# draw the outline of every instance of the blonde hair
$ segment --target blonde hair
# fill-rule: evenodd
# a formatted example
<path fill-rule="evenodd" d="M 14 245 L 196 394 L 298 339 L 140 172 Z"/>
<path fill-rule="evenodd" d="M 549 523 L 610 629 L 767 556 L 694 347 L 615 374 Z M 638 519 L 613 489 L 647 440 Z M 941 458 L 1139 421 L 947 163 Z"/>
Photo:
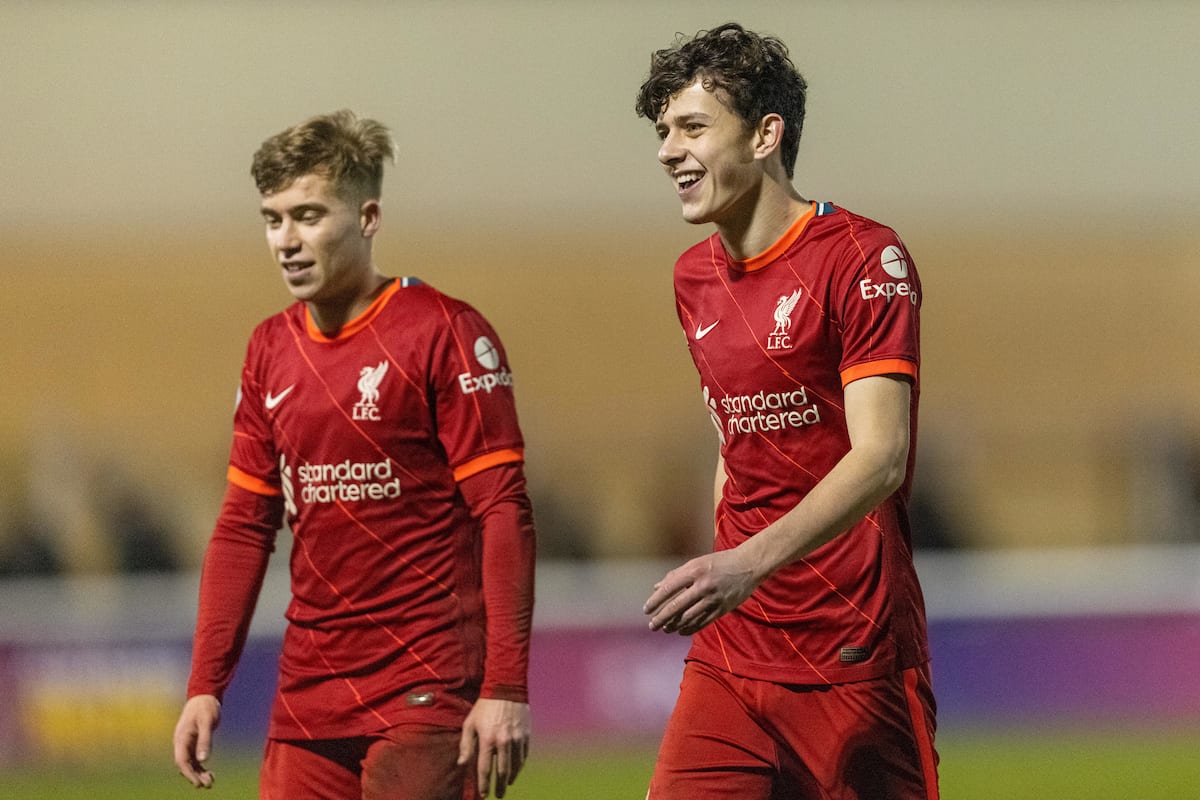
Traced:
<path fill-rule="evenodd" d="M 349 110 L 341 110 L 336 112 L 312 117 L 265 140 L 253 157 L 251 173 L 260 194 L 271 194 L 286 188 L 303 175 L 316 174 L 326 178 L 340 195 L 354 199 L 379 199 L 382 191 L 384 161 L 395 161 L 395 146 L 389 129 L 378 121 L 359 117 Z"/>

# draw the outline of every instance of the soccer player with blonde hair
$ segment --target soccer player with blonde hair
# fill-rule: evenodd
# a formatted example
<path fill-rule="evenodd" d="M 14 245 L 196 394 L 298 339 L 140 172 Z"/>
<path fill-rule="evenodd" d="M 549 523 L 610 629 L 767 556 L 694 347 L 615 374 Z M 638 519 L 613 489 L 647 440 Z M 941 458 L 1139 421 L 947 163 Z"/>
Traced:
<path fill-rule="evenodd" d="M 270 253 L 295 303 L 257 326 L 248 345 L 234 417 L 227 490 L 204 561 L 188 695 L 174 734 L 174 755 L 180 772 L 196 787 L 213 786 L 208 764 L 223 698 L 242 650 L 277 531 L 285 521 L 292 531 L 290 604 L 260 781 L 260 797 L 284 800 L 311 797 L 374 800 L 462 800 L 494 792 L 502 798 L 527 758 L 530 733 L 527 675 L 533 596 L 535 535 L 523 471 L 523 448 L 507 355 L 494 329 L 477 310 L 413 278 L 389 278 L 375 266 L 372 244 L 382 220 L 381 190 L 384 166 L 395 150 L 386 126 L 344 111 L 310 119 L 266 140 L 252 159 Z"/>

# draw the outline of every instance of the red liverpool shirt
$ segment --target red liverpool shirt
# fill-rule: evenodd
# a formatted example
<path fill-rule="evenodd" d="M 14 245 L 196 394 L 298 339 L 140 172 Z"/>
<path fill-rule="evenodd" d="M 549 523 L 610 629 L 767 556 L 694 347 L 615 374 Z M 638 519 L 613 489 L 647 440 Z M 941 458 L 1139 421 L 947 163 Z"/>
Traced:
<path fill-rule="evenodd" d="M 269 735 L 275 738 L 328 738 L 358 735 L 396 725 L 404 708 L 430 702 L 426 691 L 473 692 L 483 677 L 485 636 L 479 528 L 459 491 L 457 483 L 494 466 L 521 462 L 523 450 L 507 358 L 496 332 L 474 308 L 410 278 L 391 283 L 364 313 L 330 339 L 315 328 L 302 302 L 262 322 L 250 339 L 240 387 L 228 476 L 232 484 L 282 506 L 293 535 L 290 569 L 292 594 Z M 196 653 L 189 693 L 222 693 L 240 644 L 203 620 L 197 627 Z M 518 658 L 510 675 L 493 676 L 500 684 L 523 688 L 525 663 Z"/>
<path fill-rule="evenodd" d="M 727 476 L 716 514 L 715 550 L 733 548 L 795 507 L 849 450 L 842 387 L 868 375 L 900 374 L 912 382 L 911 439 L 907 474 L 902 487 L 853 528 L 765 580 L 746 602 L 695 635 L 689 657 L 742 676 L 791 684 L 824 684 L 871 679 L 927 660 L 924 604 L 913 565 L 907 509 L 916 444 L 921 286 L 910 255 L 893 230 L 827 203 L 817 203 L 768 251 L 743 263 L 730 259 L 716 234 L 685 252 L 674 268 L 677 309 L 699 375 L 703 397 L 718 433 Z"/>

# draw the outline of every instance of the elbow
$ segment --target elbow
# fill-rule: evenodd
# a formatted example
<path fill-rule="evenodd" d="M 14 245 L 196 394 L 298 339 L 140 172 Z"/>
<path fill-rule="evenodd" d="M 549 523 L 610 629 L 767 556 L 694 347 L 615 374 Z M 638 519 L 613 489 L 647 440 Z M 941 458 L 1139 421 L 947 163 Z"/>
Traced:
<path fill-rule="evenodd" d="M 905 465 L 902 463 L 886 470 L 881 480 L 881 493 L 884 498 L 888 497 L 898 490 L 903 483 L 906 475 Z"/>
<path fill-rule="evenodd" d="M 907 475 L 909 450 L 907 440 L 897 443 L 881 456 L 879 463 L 878 482 L 880 499 L 888 497 L 899 489 L 903 484 Z"/>

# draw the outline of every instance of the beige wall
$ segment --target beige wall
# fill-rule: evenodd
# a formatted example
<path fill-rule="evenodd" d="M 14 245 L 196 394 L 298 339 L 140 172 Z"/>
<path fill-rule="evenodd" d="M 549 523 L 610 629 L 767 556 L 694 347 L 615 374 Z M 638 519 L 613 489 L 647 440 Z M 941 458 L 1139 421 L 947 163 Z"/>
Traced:
<path fill-rule="evenodd" d="M 111 475 L 129 473 L 179 516 L 192 558 L 202 544 L 220 491 L 232 397 L 245 338 L 253 324 L 288 300 L 266 260 L 247 172 L 249 154 L 264 136 L 311 113 L 348 105 L 394 125 L 404 154 L 388 181 L 379 259 L 389 272 L 419 275 L 479 305 L 499 327 L 514 361 L 534 483 L 602 553 L 661 552 L 664 538 L 696 538 L 711 472 L 712 438 L 671 310 L 669 270 L 677 251 L 707 231 L 686 227 L 654 163 L 655 135 L 630 109 L 651 48 L 731 17 L 786 38 L 812 89 L 796 184 L 808 196 L 833 200 L 897 226 L 916 256 L 926 289 L 923 439 L 928 482 L 972 542 L 1036 544 L 1113 541 L 1149 533 L 1131 529 L 1132 446 L 1159 426 L 1195 438 L 1200 257 L 1190 222 L 1200 208 L 1196 34 L 1200 7 L 1189 3 L 791 3 L 556 3 L 1 3 L 0 228 L 6 335 L 0 347 L 0 502 L 7 517 L 30 496 L 60 498 Z M 103 563 L 95 545 L 96 513 L 86 502 L 50 500 L 81 563 Z"/>

